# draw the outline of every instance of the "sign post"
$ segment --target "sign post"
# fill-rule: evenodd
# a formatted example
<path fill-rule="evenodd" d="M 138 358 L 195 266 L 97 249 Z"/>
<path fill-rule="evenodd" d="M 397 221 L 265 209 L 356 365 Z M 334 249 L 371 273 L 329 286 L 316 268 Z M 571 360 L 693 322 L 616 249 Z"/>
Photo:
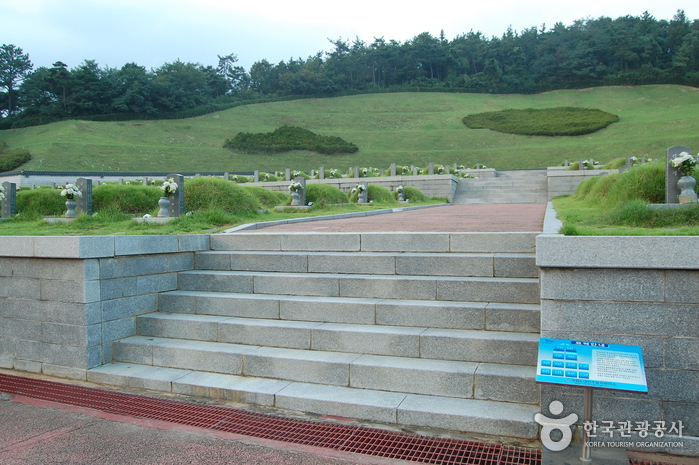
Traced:
<path fill-rule="evenodd" d="M 643 393 L 648 393 L 646 377 L 641 347 L 597 342 L 544 338 L 540 338 L 536 381 L 540 383 L 582 387 L 584 391 L 584 424 L 592 424 L 593 389 L 607 389 Z M 592 453 L 590 445 L 590 431 L 586 428 L 580 461 L 587 464 L 592 464 Z M 553 424 L 564 424 L 561 420 L 551 419 L 539 416 Z M 614 458 L 605 457 L 602 463 L 612 465 Z M 555 443 L 556 447 L 551 450 L 559 451 L 568 446 L 558 447 L 560 443 Z M 546 439 L 542 428 L 542 441 L 546 447 Z M 542 462 L 543 465 L 555 462 Z M 565 424 L 568 429 L 571 423 Z M 624 460 L 628 464 L 628 457 Z M 624 462 L 622 457 L 620 463 Z"/>

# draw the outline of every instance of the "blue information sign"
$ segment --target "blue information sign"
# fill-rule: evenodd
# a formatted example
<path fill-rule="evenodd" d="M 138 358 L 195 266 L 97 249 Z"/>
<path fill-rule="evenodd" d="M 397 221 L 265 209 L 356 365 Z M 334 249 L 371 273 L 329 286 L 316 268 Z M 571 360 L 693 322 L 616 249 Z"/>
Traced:
<path fill-rule="evenodd" d="M 635 346 L 584 341 L 540 338 L 536 382 L 547 383 L 648 393 L 648 391 L 642 354 L 641 347 Z"/>

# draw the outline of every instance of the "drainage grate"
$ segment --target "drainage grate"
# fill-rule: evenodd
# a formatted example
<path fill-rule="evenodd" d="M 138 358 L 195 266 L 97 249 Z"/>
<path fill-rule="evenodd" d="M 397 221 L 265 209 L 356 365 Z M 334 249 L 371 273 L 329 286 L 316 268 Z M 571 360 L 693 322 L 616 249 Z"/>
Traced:
<path fill-rule="evenodd" d="M 381 457 L 435 464 L 512 465 L 539 465 L 541 461 L 541 451 L 535 449 L 450 439 L 428 437 L 359 426 L 343 425 L 285 418 L 267 414 L 214 406 L 200 406 L 172 400 L 160 399 L 29 378 L 0 374 L 0 392 L 100 410 L 109 413 L 164 421 L 249 436 Z"/>

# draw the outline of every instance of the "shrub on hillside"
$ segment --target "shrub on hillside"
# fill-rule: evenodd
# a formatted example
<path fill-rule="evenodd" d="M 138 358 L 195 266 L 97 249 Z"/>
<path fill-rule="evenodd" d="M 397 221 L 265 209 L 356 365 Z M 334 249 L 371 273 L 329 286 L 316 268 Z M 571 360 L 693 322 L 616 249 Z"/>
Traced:
<path fill-rule="evenodd" d="M 307 202 L 312 202 L 316 205 L 322 206 L 323 205 L 347 203 L 348 200 L 346 194 L 338 188 L 334 186 L 326 184 L 308 184 L 306 190 L 306 198 Z"/>
<path fill-rule="evenodd" d="M 0 140 L 0 172 L 7 172 L 12 171 L 31 160 L 31 155 L 28 150 L 22 149 L 8 150 L 6 142 Z"/>
<path fill-rule="evenodd" d="M 554 136 L 572 136 L 589 134 L 602 129 L 619 120 L 618 116 L 596 109 L 568 107 L 558 107 L 545 109 L 510 109 L 469 115 L 463 118 L 463 124 L 472 129 L 491 129 L 499 132 L 523 135 Z"/>
<path fill-rule="evenodd" d="M 221 178 L 211 177 L 197 177 L 192 179 L 188 179 L 185 186 L 185 209 L 189 211 L 198 211 L 207 209 L 218 208 L 225 212 L 249 215 L 257 213 L 261 207 L 260 203 L 250 190 L 234 183 Z"/>
<path fill-rule="evenodd" d="M 232 139 L 226 140 L 222 147 L 249 153 L 277 153 L 295 150 L 306 150 L 324 154 L 355 153 L 359 150 L 355 144 L 348 142 L 337 136 L 321 136 L 303 128 L 285 125 L 269 133 L 258 133 L 240 132 Z"/>

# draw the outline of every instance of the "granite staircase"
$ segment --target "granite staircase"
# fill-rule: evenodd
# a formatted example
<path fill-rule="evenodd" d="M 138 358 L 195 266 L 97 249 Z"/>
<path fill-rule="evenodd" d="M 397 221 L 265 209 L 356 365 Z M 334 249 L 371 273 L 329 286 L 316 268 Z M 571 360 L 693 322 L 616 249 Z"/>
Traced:
<path fill-rule="evenodd" d="M 114 343 L 113 363 L 89 370 L 89 381 L 222 399 L 336 417 L 347 417 L 384 423 L 438 428 L 510 437 L 535 438 L 539 432 L 533 416 L 539 411 L 540 393 L 534 381 L 539 332 L 539 283 L 534 251 L 535 233 L 255 233 L 211 235 L 212 250 L 196 253 L 194 270 L 179 273 L 178 290 L 160 294 L 159 311 L 138 317 L 136 335 Z"/>
<path fill-rule="evenodd" d="M 548 191 L 546 170 L 510 170 L 508 171 L 496 171 L 494 177 L 460 178 L 452 204 L 502 204 L 525 203 L 548 203 Z"/>

